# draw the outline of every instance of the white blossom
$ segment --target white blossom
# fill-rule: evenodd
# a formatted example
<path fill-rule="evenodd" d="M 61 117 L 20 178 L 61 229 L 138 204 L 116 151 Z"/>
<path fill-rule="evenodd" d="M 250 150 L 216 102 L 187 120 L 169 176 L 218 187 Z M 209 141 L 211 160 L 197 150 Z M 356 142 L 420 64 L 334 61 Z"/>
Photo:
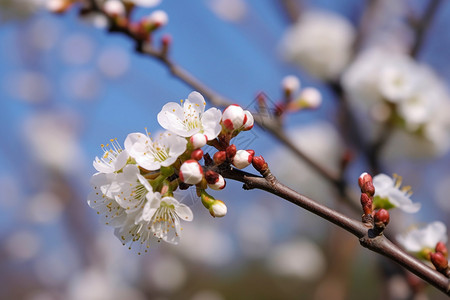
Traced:
<path fill-rule="evenodd" d="M 134 158 L 139 166 L 149 171 L 161 169 L 161 166 L 166 167 L 172 165 L 177 159 L 186 149 L 187 140 L 169 132 L 165 132 L 158 135 L 157 140 L 152 140 L 147 134 L 139 133 L 132 133 L 128 135 L 125 141 L 125 148 L 128 152 L 130 156 Z"/>
<path fill-rule="evenodd" d="M 127 162 L 129 156 L 126 150 L 125 152 L 117 141 L 117 139 L 111 139 L 110 142 L 112 144 L 100 145 L 104 153 L 100 158 L 96 157 L 93 163 L 94 168 L 99 172 L 106 173 L 111 173 L 116 172 L 123 168 Z"/>
<path fill-rule="evenodd" d="M 147 8 L 156 6 L 160 4 L 161 2 L 161 0 L 124 0 L 124 2 L 132 3 L 132 4 L 143 7 L 147 7 Z"/>
<path fill-rule="evenodd" d="M 431 223 L 426 226 L 412 229 L 405 233 L 397 236 L 397 240 L 407 251 L 417 253 L 427 249 L 434 249 L 439 241 L 440 242 L 447 243 L 448 238 L 447 235 L 447 230 L 445 224 L 441 222 L 437 221 L 432 223 Z"/>
<path fill-rule="evenodd" d="M 197 133 L 202 133 L 208 137 L 208 141 L 217 137 L 221 130 L 220 121 L 222 115 L 220 110 L 216 108 L 211 108 L 205 111 L 205 107 L 206 103 L 201 93 L 195 92 L 190 93 L 187 100 L 185 100 L 182 106 L 174 102 L 170 102 L 163 106 L 162 110 L 157 116 L 159 124 L 165 129 L 183 137 L 189 137 Z"/>
<path fill-rule="evenodd" d="M 125 16 L 126 12 L 125 7 L 122 1 L 116 0 L 108 0 L 104 2 L 103 7 L 104 11 L 109 15 L 114 16 Z"/>
<path fill-rule="evenodd" d="M 411 194 L 410 187 L 406 186 L 402 188 L 401 187 L 402 180 L 400 176 L 394 174 L 394 179 L 385 174 L 377 174 L 373 179 L 373 184 L 375 188 L 374 203 L 378 201 L 387 201 L 391 205 L 400 209 L 408 213 L 415 213 L 420 210 L 422 204 L 418 203 L 413 203 L 410 198 Z"/>
<path fill-rule="evenodd" d="M 351 55 L 353 42 L 355 37 L 355 30 L 349 21 L 339 15 L 330 12 L 310 11 L 301 15 L 298 22 L 288 29 L 282 40 L 282 52 L 287 59 L 296 63 L 318 78 L 330 80 L 334 79 L 343 71 L 347 64 Z"/>

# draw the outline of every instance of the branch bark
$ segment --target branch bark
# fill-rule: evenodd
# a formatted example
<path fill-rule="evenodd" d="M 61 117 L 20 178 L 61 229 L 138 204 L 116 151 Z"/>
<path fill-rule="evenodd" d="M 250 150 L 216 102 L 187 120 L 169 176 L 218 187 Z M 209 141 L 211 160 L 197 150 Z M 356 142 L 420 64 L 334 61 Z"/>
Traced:
<path fill-rule="evenodd" d="M 375 235 L 372 228 L 368 228 L 361 222 L 348 217 L 321 204 L 293 190 L 281 183 L 269 172 L 263 177 L 252 174 L 231 168 L 228 168 L 221 171 L 222 176 L 226 178 L 238 181 L 244 183 L 243 188 L 248 190 L 251 189 L 259 189 L 271 193 L 307 210 L 320 217 L 338 226 L 357 237 L 363 247 L 389 258 L 418 276 L 444 293 L 450 296 L 450 280 L 442 274 L 432 269 L 403 251 L 383 235 Z"/>

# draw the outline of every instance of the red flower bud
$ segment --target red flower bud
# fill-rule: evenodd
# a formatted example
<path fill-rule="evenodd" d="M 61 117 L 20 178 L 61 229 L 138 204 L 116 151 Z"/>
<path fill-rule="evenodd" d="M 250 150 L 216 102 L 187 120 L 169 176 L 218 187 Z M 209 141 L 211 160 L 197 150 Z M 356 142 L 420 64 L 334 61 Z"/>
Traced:
<path fill-rule="evenodd" d="M 435 251 L 440 253 L 443 254 L 447 259 L 448 255 L 448 250 L 446 246 L 443 242 L 438 242 L 435 248 Z"/>
<path fill-rule="evenodd" d="M 253 167 L 258 171 L 261 173 L 262 172 L 266 171 L 268 168 L 268 164 L 267 164 L 262 156 L 253 156 L 252 163 Z"/>
<path fill-rule="evenodd" d="M 237 151 L 236 146 L 233 144 L 231 145 L 226 148 L 226 154 L 227 158 L 231 160 L 235 155 Z"/>
<path fill-rule="evenodd" d="M 203 155 L 203 150 L 201 149 L 198 149 L 194 150 L 191 154 L 191 158 L 195 160 L 200 161 L 202 159 Z"/>
<path fill-rule="evenodd" d="M 361 197 L 360 199 L 361 203 L 364 213 L 364 214 L 368 215 L 372 213 L 372 208 L 373 200 L 367 194 L 363 193 L 361 193 Z"/>
<path fill-rule="evenodd" d="M 442 253 L 438 252 L 434 253 L 431 253 L 430 255 L 430 259 L 433 264 L 438 271 L 442 273 L 445 273 L 448 267 L 448 262 L 444 255 Z"/>
<path fill-rule="evenodd" d="M 358 179 L 358 183 L 361 189 L 363 187 L 364 183 L 368 182 L 372 182 L 372 178 L 371 175 L 365 172 L 366 173 L 362 173 Z"/>
<path fill-rule="evenodd" d="M 213 160 L 216 165 L 219 165 L 225 162 L 227 157 L 226 151 L 217 151 L 213 156 Z"/>
<path fill-rule="evenodd" d="M 361 190 L 363 193 L 367 193 L 369 196 L 373 196 L 375 192 L 375 189 L 372 182 L 370 181 L 366 181 L 361 188 Z"/>
<path fill-rule="evenodd" d="M 390 216 L 389 212 L 385 209 L 380 209 L 375 213 L 374 218 L 375 226 L 380 228 L 384 228 L 389 222 L 390 220 Z"/>
<path fill-rule="evenodd" d="M 207 172 L 206 170 L 205 177 L 208 184 L 213 184 L 217 182 L 219 178 L 219 174 L 211 170 L 208 170 Z"/>

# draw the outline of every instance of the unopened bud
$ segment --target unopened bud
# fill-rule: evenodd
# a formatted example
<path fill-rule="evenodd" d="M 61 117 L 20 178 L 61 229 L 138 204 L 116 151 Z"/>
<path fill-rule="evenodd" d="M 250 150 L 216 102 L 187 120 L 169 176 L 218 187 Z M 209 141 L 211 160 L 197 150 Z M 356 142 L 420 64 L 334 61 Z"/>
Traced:
<path fill-rule="evenodd" d="M 172 38 L 171 35 L 167 34 L 166 34 L 162 36 L 161 41 L 161 51 L 164 56 L 166 56 L 169 52 L 170 46 L 172 42 Z"/>
<path fill-rule="evenodd" d="M 373 196 L 375 192 L 375 188 L 372 182 L 370 181 L 366 182 L 365 182 L 362 187 L 361 190 L 363 193 L 367 193 L 369 196 Z"/>
<path fill-rule="evenodd" d="M 219 200 L 215 200 L 211 206 L 210 205 L 209 211 L 212 217 L 222 217 L 226 215 L 227 213 L 227 207 L 223 201 Z"/>
<path fill-rule="evenodd" d="M 206 135 L 199 133 L 197 133 L 192 136 L 191 136 L 189 140 L 194 149 L 197 149 L 202 147 L 207 144 L 207 139 Z"/>
<path fill-rule="evenodd" d="M 104 3 L 103 7 L 103 11 L 104 9 L 105 13 L 112 17 L 121 17 L 125 16 L 126 12 L 125 6 L 124 5 L 121 1 L 117 0 L 108 0 Z"/>
<path fill-rule="evenodd" d="M 226 182 L 222 175 L 219 174 L 211 170 L 209 170 L 205 173 L 205 177 L 209 187 L 214 190 L 220 190 L 226 187 Z"/>
<path fill-rule="evenodd" d="M 219 165 L 225 162 L 227 157 L 226 151 L 217 151 L 213 156 L 213 160 L 216 165 Z"/>
<path fill-rule="evenodd" d="M 246 121 L 244 125 L 242 130 L 245 131 L 247 131 L 253 128 L 254 124 L 254 118 L 250 111 L 246 110 L 244 112 L 246 115 Z"/>
<path fill-rule="evenodd" d="M 300 86 L 300 81 L 297 76 L 291 75 L 287 75 L 289 76 L 285 76 L 281 82 L 281 84 L 282 88 L 286 95 L 290 96 L 291 95 L 299 90 Z"/>
<path fill-rule="evenodd" d="M 322 101 L 322 97 L 320 93 L 317 89 L 310 87 L 302 90 L 299 101 L 300 101 L 302 107 L 314 109 L 319 107 L 321 105 Z"/>
<path fill-rule="evenodd" d="M 193 151 L 192 150 L 191 157 L 193 159 L 199 161 L 203 158 L 203 154 L 204 154 L 202 149 L 197 149 Z"/>
<path fill-rule="evenodd" d="M 286 109 L 286 105 L 284 103 L 278 102 L 280 103 L 276 103 L 274 108 L 274 112 L 276 116 L 280 116 L 283 115 L 283 114 Z"/>
<path fill-rule="evenodd" d="M 360 199 L 364 214 L 369 215 L 372 213 L 373 209 L 372 210 L 373 201 L 371 197 L 370 197 L 365 193 L 361 193 L 361 197 Z"/>
<path fill-rule="evenodd" d="M 431 253 L 430 255 L 430 259 L 433 265 L 435 266 L 436 270 L 440 272 L 445 274 L 447 270 L 448 266 L 448 262 L 446 257 L 441 253 L 439 252 L 435 252 L 437 253 Z"/>
<path fill-rule="evenodd" d="M 232 160 L 233 158 L 236 154 L 237 150 L 235 145 L 233 144 L 229 146 L 226 149 L 226 155 L 229 160 Z"/>
<path fill-rule="evenodd" d="M 261 173 L 267 170 L 268 168 L 268 164 L 267 164 L 262 156 L 253 156 L 252 163 L 253 167 L 259 172 Z"/>
<path fill-rule="evenodd" d="M 363 173 L 362 173 L 358 179 L 358 183 L 361 189 L 363 187 L 364 183 L 369 182 L 369 181 L 372 182 L 372 176 L 369 174 L 365 172 Z"/>
<path fill-rule="evenodd" d="M 246 150 L 238 150 L 232 161 L 232 163 L 236 168 L 241 169 L 245 168 L 246 167 L 252 163 L 254 151 L 253 152 L 253 153 Z"/>
<path fill-rule="evenodd" d="M 448 255 L 448 250 L 446 246 L 443 242 L 438 242 L 435 248 L 435 251 L 440 253 L 443 254 L 447 259 Z"/>
<path fill-rule="evenodd" d="M 201 182 L 203 178 L 203 172 L 202 168 L 199 163 L 195 160 L 187 160 L 181 165 L 179 175 L 181 181 L 188 184 L 196 184 Z"/>
<path fill-rule="evenodd" d="M 229 106 L 223 111 L 222 118 L 222 123 L 224 128 L 228 131 L 232 131 L 237 130 L 244 126 L 247 120 L 247 116 L 241 106 L 240 106 L 236 104 L 233 104 Z"/>
<path fill-rule="evenodd" d="M 374 216 L 374 223 L 376 227 L 384 229 L 388 224 L 390 220 L 390 216 L 389 212 L 385 209 L 381 209 L 377 211 Z"/>
<path fill-rule="evenodd" d="M 149 15 L 142 21 L 148 31 L 152 31 L 166 25 L 168 22 L 168 16 L 166 12 L 161 10 L 156 10 Z"/>

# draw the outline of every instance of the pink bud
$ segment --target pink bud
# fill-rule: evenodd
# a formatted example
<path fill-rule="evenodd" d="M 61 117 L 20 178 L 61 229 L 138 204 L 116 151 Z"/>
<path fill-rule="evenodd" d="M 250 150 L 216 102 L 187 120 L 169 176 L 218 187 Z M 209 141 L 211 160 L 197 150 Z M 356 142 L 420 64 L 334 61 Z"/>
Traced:
<path fill-rule="evenodd" d="M 390 216 L 389 212 L 385 209 L 380 209 L 375 213 L 374 218 L 375 226 L 380 228 L 384 228 L 389 222 L 390 220 Z"/>
<path fill-rule="evenodd" d="M 213 156 L 213 160 L 216 165 L 219 165 L 225 162 L 227 157 L 226 151 L 217 151 Z"/>
<path fill-rule="evenodd" d="M 440 253 L 444 255 L 446 257 L 448 257 L 448 250 L 446 246 L 443 242 L 438 242 L 435 248 L 435 251 Z"/>
<path fill-rule="evenodd" d="M 262 156 L 253 156 L 252 163 L 253 166 L 257 171 L 262 172 L 266 171 L 268 168 L 268 164 L 267 164 Z"/>
<path fill-rule="evenodd" d="M 172 38 L 171 35 L 167 34 L 166 34 L 162 36 L 161 41 L 161 50 L 163 54 L 163 55 L 167 55 L 169 51 L 170 46 L 172 42 Z"/>
<path fill-rule="evenodd" d="M 242 169 L 246 167 L 252 163 L 253 158 L 253 154 L 250 152 L 246 150 L 238 150 L 232 161 L 232 163 L 236 168 L 241 169 Z"/>
<path fill-rule="evenodd" d="M 193 149 L 197 149 L 202 147 L 207 144 L 207 139 L 206 135 L 199 133 L 197 133 L 190 137 L 190 142 L 193 147 Z"/>
<path fill-rule="evenodd" d="M 239 105 L 233 104 L 229 106 L 223 111 L 222 118 L 222 123 L 225 129 L 229 131 L 232 131 L 240 129 L 245 124 L 247 120 L 247 116 L 244 111 Z"/>
<path fill-rule="evenodd" d="M 186 161 L 181 165 L 179 175 L 181 181 L 188 184 L 197 184 L 201 182 L 203 178 L 203 170 L 199 163 L 195 160 L 190 159 Z"/>
<path fill-rule="evenodd" d="M 372 178 L 371 175 L 365 172 L 363 173 L 362 173 L 358 179 L 358 183 L 361 189 L 364 184 L 364 183 L 369 181 L 372 182 Z"/>
<path fill-rule="evenodd" d="M 431 253 L 430 255 L 430 259 L 433 264 L 438 271 L 442 273 L 443 273 L 447 270 L 448 266 L 448 262 L 444 255 L 442 253 L 438 252 L 434 253 Z"/>
<path fill-rule="evenodd" d="M 191 154 L 191 158 L 197 161 L 199 161 L 203 158 L 203 154 L 204 154 L 202 149 L 198 149 L 194 150 Z"/>
<path fill-rule="evenodd" d="M 235 145 L 233 144 L 231 145 L 226 148 L 226 152 L 227 158 L 231 160 L 236 154 L 237 150 Z"/>

